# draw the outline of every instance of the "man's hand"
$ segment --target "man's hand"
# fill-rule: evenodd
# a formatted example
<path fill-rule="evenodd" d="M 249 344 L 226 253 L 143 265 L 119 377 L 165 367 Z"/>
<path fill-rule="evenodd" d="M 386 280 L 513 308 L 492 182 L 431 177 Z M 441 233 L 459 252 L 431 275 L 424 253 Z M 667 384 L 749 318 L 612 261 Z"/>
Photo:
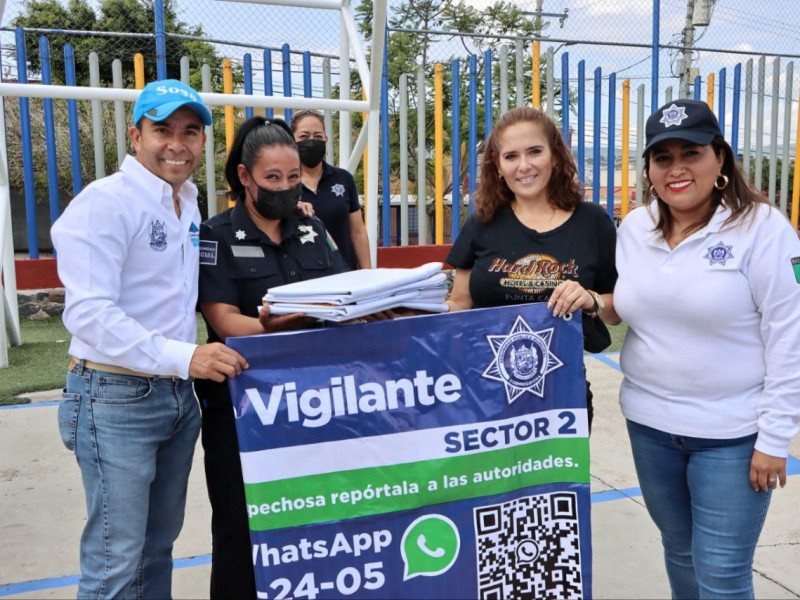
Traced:
<path fill-rule="evenodd" d="M 216 342 L 198 346 L 193 355 L 189 367 L 189 375 L 194 378 L 210 379 L 217 382 L 222 382 L 227 378 L 233 378 L 249 366 L 246 360 L 237 352 L 221 343 Z"/>
<path fill-rule="evenodd" d="M 302 313 L 296 313 L 285 315 L 271 315 L 269 304 L 263 301 L 259 316 L 259 321 L 265 333 L 271 333 L 301 329 L 313 327 L 317 320 L 306 316 Z"/>

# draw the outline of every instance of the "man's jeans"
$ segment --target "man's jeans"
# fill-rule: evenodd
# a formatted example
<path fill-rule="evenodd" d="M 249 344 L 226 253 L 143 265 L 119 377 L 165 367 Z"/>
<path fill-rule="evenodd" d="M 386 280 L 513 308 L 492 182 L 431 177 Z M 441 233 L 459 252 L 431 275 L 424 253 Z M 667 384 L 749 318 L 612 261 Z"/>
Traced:
<path fill-rule="evenodd" d="M 638 479 L 648 511 L 661 532 L 667 572 L 674 599 L 753 598 L 752 566 L 754 553 L 770 502 L 771 492 L 754 492 L 749 481 L 749 472 L 756 438 L 756 434 L 736 439 L 705 439 L 673 435 L 629 421 L 628 428 Z"/>
<path fill-rule="evenodd" d="M 78 598 L 171 598 L 172 548 L 183 524 L 188 479 L 201 419 L 190 381 L 170 378 L 128 376 L 85 368 L 80 362 L 67 376 L 67 385 L 58 413 L 60 434 L 67 448 L 74 451 L 82 474 L 88 517 L 81 539 L 80 552 L 81 573 Z"/>

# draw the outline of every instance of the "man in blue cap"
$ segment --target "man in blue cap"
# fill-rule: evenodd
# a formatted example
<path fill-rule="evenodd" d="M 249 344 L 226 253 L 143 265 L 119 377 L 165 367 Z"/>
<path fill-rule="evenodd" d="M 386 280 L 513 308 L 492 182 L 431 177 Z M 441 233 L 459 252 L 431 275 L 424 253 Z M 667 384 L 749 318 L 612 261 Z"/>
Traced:
<path fill-rule="evenodd" d="M 211 114 L 193 89 L 174 79 L 150 83 L 142 91 L 134 107 L 134 125 L 128 130 L 137 156 L 127 156 L 117 173 L 92 183 L 74 198 L 50 231 L 58 256 L 58 274 L 67 291 L 63 323 L 72 335 L 66 390 L 59 408 L 59 427 L 63 442 L 75 455 L 82 474 L 88 516 L 80 544 L 81 573 L 77 597 L 171 598 L 172 548 L 183 524 L 188 478 L 200 425 L 200 416 L 190 378 L 197 377 L 222 381 L 248 367 L 242 356 L 221 344 L 195 345 L 200 223 L 196 187 L 189 180 L 200 161 Z"/>

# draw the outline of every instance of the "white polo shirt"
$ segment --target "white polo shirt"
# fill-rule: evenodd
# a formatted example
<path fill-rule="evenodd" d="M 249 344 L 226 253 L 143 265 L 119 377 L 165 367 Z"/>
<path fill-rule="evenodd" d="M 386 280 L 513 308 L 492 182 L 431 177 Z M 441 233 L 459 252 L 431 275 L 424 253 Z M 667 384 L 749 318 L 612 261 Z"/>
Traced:
<path fill-rule="evenodd" d="M 623 414 L 632 421 L 673 434 L 701 438 L 732 439 L 758 432 L 756 449 L 771 456 L 787 456 L 789 443 L 797 432 L 800 415 L 800 264 L 800 240 L 791 225 L 775 208 L 760 204 L 752 215 L 735 225 L 722 225 L 731 212 L 721 206 L 708 225 L 679 244 L 673 251 L 655 230 L 656 203 L 633 211 L 619 227 L 616 259 L 619 276 L 614 295 L 615 310 L 630 325 L 620 354 L 624 378 L 619 395 Z"/>
<path fill-rule="evenodd" d="M 196 310 L 199 261 L 199 227 L 201 218 L 197 205 L 197 188 L 190 182 L 184 183 L 179 192 L 181 218 L 174 212 L 172 187 L 141 165 L 134 157 L 128 156 L 117 173 L 92 183 L 73 199 L 50 231 L 57 254 L 58 274 L 66 289 L 66 304 L 62 319 L 72 336 L 69 352 L 75 357 L 158 375 L 176 375 L 188 379 L 189 365 L 196 346 Z"/>

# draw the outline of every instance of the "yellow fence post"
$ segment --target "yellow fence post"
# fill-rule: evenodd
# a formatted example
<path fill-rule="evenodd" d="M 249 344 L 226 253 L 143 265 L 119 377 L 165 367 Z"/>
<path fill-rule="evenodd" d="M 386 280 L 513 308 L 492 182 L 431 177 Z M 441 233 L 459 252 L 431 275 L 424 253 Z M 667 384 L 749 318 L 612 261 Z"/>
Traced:
<path fill-rule="evenodd" d="M 136 53 L 134 56 L 134 83 L 136 89 L 143 89 L 145 85 L 144 58 L 141 53 Z"/>
<path fill-rule="evenodd" d="M 708 75 L 707 84 L 707 103 L 713 112 L 715 94 L 714 90 L 715 82 L 715 75 L 713 72 Z"/>
<path fill-rule="evenodd" d="M 797 115 L 797 126 L 795 142 L 795 154 L 796 158 L 794 163 L 793 178 L 793 184 L 791 208 L 791 222 L 797 231 L 799 221 L 798 214 L 800 211 L 800 160 L 798 160 L 797 155 L 798 142 L 800 142 L 800 104 L 798 104 Z"/>
<path fill-rule="evenodd" d="M 621 173 L 621 194 L 622 198 L 621 207 L 621 219 L 624 219 L 627 215 L 629 207 L 630 196 L 629 187 L 629 164 L 630 158 L 629 154 L 630 122 L 630 79 L 623 80 L 622 91 L 622 108 Z"/>
<path fill-rule="evenodd" d="M 232 106 L 226 105 L 224 108 L 225 132 L 226 140 L 226 153 L 229 153 L 235 136 L 235 122 L 234 110 Z M 225 58 L 222 63 L 223 69 L 223 93 L 228 94 L 233 94 L 233 75 L 231 59 Z M 235 201 L 229 197 L 228 204 L 229 208 L 235 206 Z"/>
<path fill-rule="evenodd" d="M 538 109 L 541 108 L 541 89 L 540 66 L 540 41 L 537 40 L 532 43 L 532 52 L 531 56 L 532 60 L 532 76 L 531 80 L 532 90 L 532 98 L 531 102 L 533 107 Z"/>

